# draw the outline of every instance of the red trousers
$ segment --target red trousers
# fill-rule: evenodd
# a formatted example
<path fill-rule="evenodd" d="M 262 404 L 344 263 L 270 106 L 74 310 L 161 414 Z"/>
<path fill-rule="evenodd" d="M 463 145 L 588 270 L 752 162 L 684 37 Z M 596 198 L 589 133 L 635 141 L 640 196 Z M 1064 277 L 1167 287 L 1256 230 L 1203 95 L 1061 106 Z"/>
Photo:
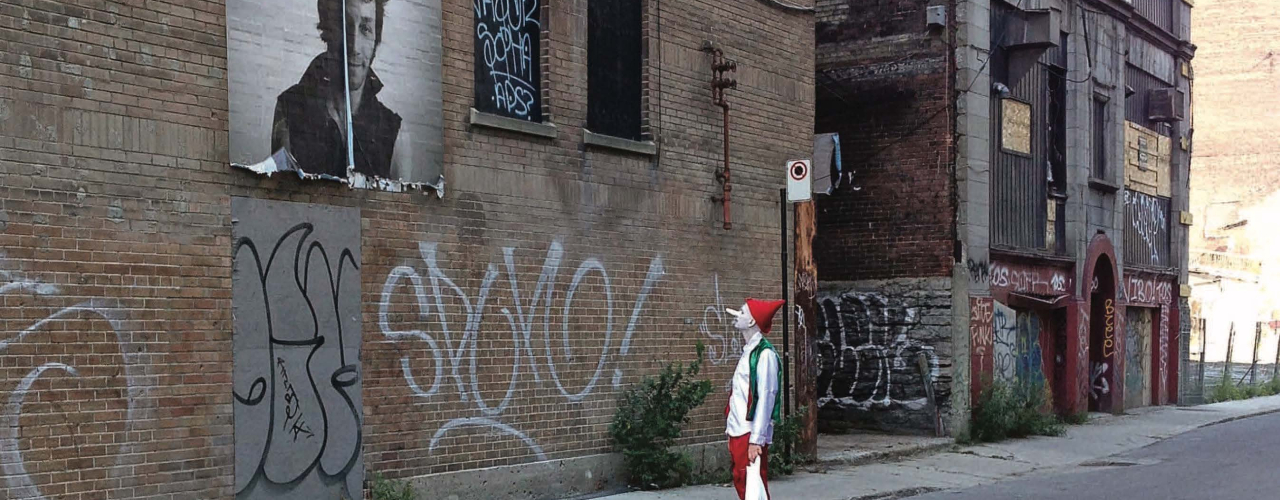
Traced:
<path fill-rule="evenodd" d="M 764 446 L 756 463 L 748 463 L 748 451 L 750 444 L 750 434 L 737 437 L 730 437 L 728 445 L 732 458 L 733 467 L 732 472 L 733 481 L 740 500 L 769 500 L 767 479 L 768 447 Z"/>

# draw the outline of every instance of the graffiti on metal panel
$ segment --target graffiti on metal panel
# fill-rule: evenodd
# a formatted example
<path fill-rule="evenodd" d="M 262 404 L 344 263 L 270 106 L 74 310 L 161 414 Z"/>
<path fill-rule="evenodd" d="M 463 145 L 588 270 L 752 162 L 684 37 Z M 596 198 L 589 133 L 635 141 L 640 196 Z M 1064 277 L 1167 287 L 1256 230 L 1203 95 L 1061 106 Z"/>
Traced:
<path fill-rule="evenodd" d="M 85 298 L 10 268 L 10 262 L 0 254 L 0 300 L 22 300 L 25 310 L 33 310 L 47 303 L 53 312 L 32 322 L 10 317 L 0 324 L 13 325 L 21 330 L 0 330 L 0 351 L 9 367 L 27 371 L 8 389 L 0 416 L 0 469 L 9 498 L 44 499 L 39 483 L 45 461 L 41 460 L 28 469 L 27 452 L 66 454 L 67 458 L 85 458 L 85 467 L 93 467 L 111 477 L 121 477 L 131 474 L 135 467 L 138 447 L 131 437 L 139 428 L 139 423 L 151 419 L 155 404 L 149 393 L 146 370 L 142 360 L 150 355 L 145 349 L 146 336 L 134 333 L 133 325 L 126 320 L 122 303 L 115 299 Z M 92 387 L 96 405 L 109 413 L 124 409 L 122 427 L 103 451 L 101 442 L 89 442 L 89 435 L 74 432 L 75 425 L 56 416 L 77 412 L 76 404 L 62 405 L 52 391 L 78 390 Z M 116 345 L 116 351 L 102 352 L 95 347 L 93 356 L 72 356 L 64 345 L 87 342 Z M 23 444 L 23 437 L 43 436 L 51 448 L 37 449 L 34 439 Z M 0 233 L 6 229 L 9 222 L 6 212 L 0 211 Z M 63 473 L 76 474 L 79 466 L 69 464 Z M 83 453 L 98 449 L 91 461 Z M 29 414 L 40 414 L 40 419 L 22 418 Z"/>
<path fill-rule="evenodd" d="M 996 301 L 993 316 L 994 346 L 994 372 L 996 380 L 1007 382 L 1013 382 L 1016 378 L 1016 368 L 1017 318 L 1014 310 Z"/>
<path fill-rule="evenodd" d="M 975 297 L 970 299 L 970 326 L 971 348 L 975 357 L 975 366 L 985 366 L 984 362 L 987 356 L 991 356 L 994 342 L 993 317 L 993 299 Z"/>
<path fill-rule="evenodd" d="M 1040 341 L 1040 323 L 1039 316 L 1032 312 L 1023 312 L 1017 316 L 1016 375 L 1018 380 L 1023 383 L 1039 384 L 1044 382 L 1042 351 Z"/>
<path fill-rule="evenodd" d="M 1077 305 L 1077 312 L 1078 320 L 1076 352 L 1077 360 L 1077 373 L 1090 373 L 1089 358 L 1089 332 L 1090 320 L 1089 309 L 1084 301 Z M 1084 395 L 1090 393 L 1090 386 L 1093 379 L 1090 377 L 1081 377 L 1077 376 L 1076 378 L 1079 382 L 1077 389 L 1077 397 L 1084 397 Z"/>
<path fill-rule="evenodd" d="M 1091 397 L 1096 400 L 1110 393 L 1110 385 L 1108 372 L 1109 370 L 1109 363 L 1104 361 L 1093 364 L 1090 379 L 1092 382 L 1090 393 Z"/>
<path fill-rule="evenodd" d="M 818 342 L 820 369 L 818 380 L 819 406 L 833 404 L 862 410 L 899 405 L 914 411 L 925 408 L 929 403 L 925 384 L 937 383 L 940 367 L 934 347 L 920 343 L 915 332 L 921 325 L 919 308 L 908 306 L 900 300 L 887 298 L 877 293 L 842 293 L 819 298 L 817 323 L 820 331 Z M 922 375 L 915 362 L 922 353 L 928 361 L 929 373 Z"/>
<path fill-rule="evenodd" d="M 1146 397 L 1150 389 L 1149 383 L 1150 365 L 1150 345 L 1152 328 L 1150 310 L 1141 308 L 1128 309 L 1129 318 L 1125 325 L 1125 342 L 1124 355 L 1125 359 L 1124 380 L 1125 387 L 1124 396 L 1126 408 L 1143 406 L 1149 401 Z"/>
<path fill-rule="evenodd" d="M 1042 268 L 1009 263 L 993 262 L 989 266 L 984 263 L 968 260 L 966 265 L 972 281 L 989 284 L 994 288 L 1011 292 L 1047 295 L 1057 295 L 1068 292 L 1074 280 L 1061 270 L 1050 268 Z"/>
<path fill-rule="evenodd" d="M 1114 355 L 1116 347 L 1114 336 L 1116 323 L 1114 303 L 1112 299 L 1106 299 L 1104 305 L 1105 309 L 1105 325 L 1103 346 L 1102 354 L 1104 358 L 1109 359 Z"/>
<path fill-rule="evenodd" d="M 418 360 L 406 355 L 400 359 L 400 368 L 408 388 L 416 398 L 429 399 L 442 396 L 441 390 L 451 381 L 460 401 L 470 403 L 475 416 L 455 418 L 440 427 L 429 442 L 428 450 L 433 453 L 452 430 L 464 428 L 487 428 L 520 440 L 540 461 L 548 458 L 540 445 L 524 431 L 500 420 L 514 399 L 521 372 L 527 370 L 535 385 L 552 384 L 565 402 L 580 402 L 593 393 L 611 360 L 616 363 L 629 354 L 633 337 L 648 297 L 665 273 L 661 256 L 651 258 L 642 286 L 637 290 L 621 340 L 615 338 L 615 290 L 604 262 L 596 258 L 585 258 L 575 269 L 561 300 L 556 297 L 558 285 L 563 282 L 560 272 L 565 251 L 560 240 L 550 243 L 535 281 L 521 275 L 516 266 L 516 247 L 503 247 L 503 267 L 512 305 L 488 303 L 492 288 L 504 273 L 496 263 L 489 262 L 477 290 L 470 294 L 447 275 L 438 262 L 438 244 L 431 242 L 419 242 L 419 252 L 426 269 L 426 281 L 415 267 L 407 265 L 394 268 L 385 280 L 379 307 L 379 326 L 384 337 L 397 342 L 419 341 L 426 345 L 433 371 L 422 373 L 412 367 Z M 500 402 L 487 401 L 481 392 L 481 375 L 477 361 L 486 313 L 495 307 L 510 328 L 510 379 Z M 573 353 L 579 339 L 571 329 L 571 320 L 582 314 L 604 314 L 603 336 L 598 357 L 584 358 Z M 417 305 L 412 326 L 392 326 L 391 304 L 397 295 L 409 295 Z M 616 365 L 610 374 L 613 387 L 621 387 L 623 371 Z M 575 312 L 575 301 L 589 300 L 595 304 Z M 458 333 L 450 319 L 459 317 L 466 319 Z M 431 333 L 418 324 L 428 321 L 439 330 Z M 519 284 L 532 282 L 534 290 L 526 294 Z M 557 356 L 581 369 L 559 366 Z M 544 351 L 535 349 L 539 329 Z M 560 339 L 552 339 L 558 326 Z M 586 373 L 585 380 L 573 378 Z M 408 286 L 409 294 L 399 290 Z"/>
<path fill-rule="evenodd" d="M 1129 222 L 1137 241 L 1141 243 L 1142 248 L 1147 251 L 1150 264 L 1159 265 L 1163 263 L 1166 256 L 1161 253 L 1167 249 L 1169 230 L 1169 223 L 1167 211 L 1168 200 L 1163 200 L 1141 192 L 1124 190 L 1124 201 Z"/>
<path fill-rule="evenodd" d="M 1169 374 L 1169 346 L 1172 339 L 1170 339 L 1169 316 L 1169 306 L 1163 305 L 1160 309 L 1160 314 L 1158 330 L 1159 334 L 1158 345 L 1159 369 L 1158 376 L 1163 380 L 1168 380 Z M 1167 393 L 1166 383 L 1160 383 L 1160 390 Z"/>
<path fill-rule="evenodd" d="M 1172 282 L 1159 280 L 1153 277 L 1136 275 L 1128 277 L 1125 281 L 1124 291 L 1129 303 L 1142 304 L 1172 304 Z"/>
<path fill-rule="evenodd" d="M 234 407 L 237 498 L 271 498 L 298 494 L 358 497 L 362 488 L 360 366 L 358 229 L 359 215 L 344 221 L 353 228 L 321 218 L 326 232 L 347 232 L 339 237 L 319 233 L 314 222 L 299 222 L 271 239 L 262 239 L 271 231 L 270 224 L 253 224 L 240 216 L 234 248 L 233 300 L 238 322 L 234 336 Z M 252 209 L 235 207 L 238 216 Z M 276 214 L 283 221 L 289 216 Z"/>

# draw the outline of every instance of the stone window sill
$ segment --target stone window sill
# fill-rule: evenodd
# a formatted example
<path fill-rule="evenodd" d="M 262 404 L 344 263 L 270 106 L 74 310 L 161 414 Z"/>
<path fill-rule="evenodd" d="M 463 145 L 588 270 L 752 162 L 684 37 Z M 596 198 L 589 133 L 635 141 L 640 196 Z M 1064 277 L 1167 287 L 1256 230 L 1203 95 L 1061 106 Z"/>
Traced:
<path fill-rule="evenodd" d="M 1088 182 L 1090 187 L 1096 190 L 1108 193 L 1117 193 L 1121 187 L 1109 181 L 1091 176 Z"/>
<path fill-rule="evenodd" d="M 587 145 L 637 154 L 651 156 L 656 155 L 656 144 L 652 141 L 638 141 L 594 133 L 588 130 L 584 129 L 584 140 Z"/>
<path fill-rule="evenodd" d="M 557 137 L 557 127 L 551 123 L 537 123 L 483 112 L 471 107 L 470 112 L 469 123 L 473 126 L 509 131 L 539 137 L 553 139 Z"/>

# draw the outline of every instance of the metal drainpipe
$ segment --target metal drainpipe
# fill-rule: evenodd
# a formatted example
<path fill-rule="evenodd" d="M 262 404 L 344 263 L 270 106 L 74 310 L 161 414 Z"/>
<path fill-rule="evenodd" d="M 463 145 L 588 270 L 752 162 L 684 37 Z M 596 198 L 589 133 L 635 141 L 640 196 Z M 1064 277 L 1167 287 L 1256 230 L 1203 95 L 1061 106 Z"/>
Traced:
<path fill-rule="evenodd" d="M 730 130 L 729 117 L 729 105 L 726 99 L 725 89 L 736 88 L 737 84 L 735 79 L 725 77 L 725 73 L 736 71 L 736 62 L 725 59 L 721 50 L 708 43 L 704 44 L 703 51 L 711 53 L 713 57 L 712 66 L 714 76 L 711 82 L 711 89 L 714 103 L 723 109 L 723 128 L 724 164 L 722 170 L 717 173 L 717 178 L 723 185 L 723 196 L 712 196 L 713 200 L 723 203 L 724 229 L 728 230 L 732 229 L 730 204 L 731 196 L 731 177 L 729 135 Z"/>

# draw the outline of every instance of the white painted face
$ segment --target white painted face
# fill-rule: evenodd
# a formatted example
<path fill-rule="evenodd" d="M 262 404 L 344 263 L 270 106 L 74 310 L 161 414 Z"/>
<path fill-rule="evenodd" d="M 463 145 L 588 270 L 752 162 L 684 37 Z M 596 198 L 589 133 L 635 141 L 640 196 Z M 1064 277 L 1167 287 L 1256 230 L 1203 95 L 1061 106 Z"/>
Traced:
<path fill-rule="evenodd" d="M 734 324 L 734 328 L 741 330 L 747 330 L 756 325 L 755 321 L 751 315 L 748 306 L 744 303 L 739 311 L 734 311 L 730 312 L 736 316 Z"/>

